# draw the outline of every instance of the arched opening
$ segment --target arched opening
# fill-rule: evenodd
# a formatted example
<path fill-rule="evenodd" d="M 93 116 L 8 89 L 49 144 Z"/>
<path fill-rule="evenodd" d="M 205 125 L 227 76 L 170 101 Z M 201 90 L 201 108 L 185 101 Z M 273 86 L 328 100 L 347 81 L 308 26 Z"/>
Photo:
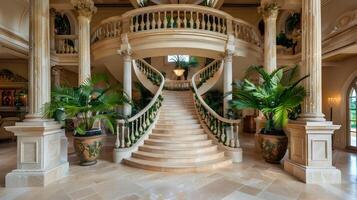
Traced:
<path fill-rule="evenodd" d="M 348 130 L 347 135 L 348 133 L 348 139 L 347 143 L 349 148 L 355 149 L 357 150 L 357 103 L 357 78 L 355 78 L 350 87 L 348 95 L 348 103 L 347 101 L 348 107 L 347 124 Z"/>

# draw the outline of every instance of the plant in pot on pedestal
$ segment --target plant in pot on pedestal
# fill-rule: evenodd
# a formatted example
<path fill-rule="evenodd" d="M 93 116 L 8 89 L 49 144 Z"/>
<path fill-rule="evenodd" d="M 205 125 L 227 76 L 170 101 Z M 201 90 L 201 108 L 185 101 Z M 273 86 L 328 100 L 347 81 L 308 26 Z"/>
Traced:
<path fill-rule="evenodd" d="M 113 133 L 115 120 L 119 116 L 116 111 L 119 106 L 129 102 L 127 97 L 119 85 L 111 85 L 106 75 L 96 75 L 85 81 L 78 87 L 58 87 L 53 89 L 52 94 L 51 102 L 45 104 L 43 113 L 44 117 L 50 118 L 58 114 L 59 111 L 64 113 L 62 119 L 56 119 L 59 120 L 64 120 L 70 118 L 75 118 L 74 145 L 75 150 L 80 160 L 80 165 L 86 166 L 95 164 L 102 148 L 102 134 L 101 127 L 95 128 L 94 125 L 97 121 L 100 126 L 101 122 Z"/>
<path fill-rule="evenodd" d="M 291 69 L 280 68 L 269 74 L 259 66 L 251 66 L 247 73 L 253 72 L 257 72 L 260 76 L 262 80 L 260 84 L 255 84 L 246 79 L 241 82 L 237 82 L 233 91 L 233 99 L 231 102 L 231 106 L 235 109 L 244 109 L 251 108 L 256 109 L 262 112 L 266 120 L 265 127 L 260 132 L 260 141 L 263 157 L 267 162 L 274 163 L 279 163 L 284 156 L 287 149 L 288 139 L 283 129 L 288 122 L 289 118 L 289 113 L 294 112 L 306 96 L 306 92 L 303 86 L 299 85 L 301 81 L 308 77 L 308 75 L 296 80 L 295 78 L 297 66 Z"/>

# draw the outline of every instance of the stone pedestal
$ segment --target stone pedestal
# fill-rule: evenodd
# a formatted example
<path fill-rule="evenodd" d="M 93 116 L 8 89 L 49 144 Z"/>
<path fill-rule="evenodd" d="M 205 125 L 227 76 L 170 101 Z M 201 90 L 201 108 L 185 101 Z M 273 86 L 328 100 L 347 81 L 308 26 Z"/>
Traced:
<path fill-rule="evenodd" d="M 67 161 L 67 148 L 68 142 L 65 133 L 60 124 L 54 121 L 30 121 L 20 122 L 14 126 L 6 127 L 6 130 L 13 132 L 17 137 L 17 169 L 14 170 L 6 175 L 5 183 L 6 187 L 42 187 L 60 179 L 67 175 L 69 167 L 69 163 Z"/>
<path fill-rule="evenodd" d="M 284 161 L 284 170 L 306 183 L 318 184 L 325 183 L 341 183 L 341 172 L 332 165 L 332 136 L 333 132 L 341 127 L 338 125 L 333 125 L 332 122 L 296 122 L 289 124 L 287 128 L 289 132 L 289 152 L 288 159 Z"/>

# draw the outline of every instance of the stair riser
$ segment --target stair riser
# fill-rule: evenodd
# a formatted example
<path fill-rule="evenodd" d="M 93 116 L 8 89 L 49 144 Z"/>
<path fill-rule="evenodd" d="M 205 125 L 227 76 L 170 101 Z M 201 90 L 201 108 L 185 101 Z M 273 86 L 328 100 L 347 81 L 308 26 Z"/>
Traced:
<path fill-rule="evenodd" d="M 197 120 L 174 120 L 176 121 L 170 120 L 160 120 L 156 123 L 158 124 L 165 125 L 179 125 L 194 124 L 198 124 L 201 123 Z"/>
<path fill-rule="evenodd" d="M 179 157 L 165 158 L 153 157 L 139 154 L 133 153 L 132 157 L 145 160 L 155 161 L 166 162 L 181 164 L 195 163 L 209 161 L 219 159 L 224 157 L 224 153 L 223 152 L 219 152 L 221 153 L 218 153 L 210 155 L 202 155 L 198 157 L 188 158 L 177 158 Z"/>
<path fill-rule="evenodd" d="M 194 148 L 198 148 L 203 146 L 207 146 L 212 144 L 212 141 L 209 140 L 196 142 L 178 143 L 170 143 L 170 141 L 164 142 L 158 142 L 145 140 L 144 143 L 145 144 L 153 146 L 162 146 L 177 147 Z"/>
<path fill-rule="evenodd" d="M 172 118 L 172 116 L 168 116 L 162 115 L 160 114 L 159 120 L 164 120 L 162 121 L 168 120 L 172 121 L 173 120 L 198 120 L 198 117 L 196 116 L 191 115 L 187 116 L 175 116 L 175 118 Z"/>
<path fill-rule="evenodd" d="M 233 163 L 232 162 L 231 160 L 228 160 L 210 165 L 199 167 L 187 167 L 183 168 L 177 167 L 169 167 L 171 168 L 166 167 L 154 166 L 139 164 L 128 160 L 124 160 L 124 163 L 130 166 L 142 169 L 155 171 L 166 172 L 186 173 L 191 172 L 205 172 L 214 170 L 225 167 Z"/>
<path fill-rule="evenodd" d="M 169 154 L 173 156 L 176 155 L 195 155 L 204 153 L 208 153 L 212 152 L 217 151 L 217 146 L 213 146 L 202 148 L 191 150 L 184 149 L 182 150 L 176 150 L 160 149 L 156 149 L 149 147 L 144 146 L 140 146 L 139 149 L 141 151 L 155 153 Z"/>
<path fill-rule="evenodd" d="M 191 135 L 198 134 L 203 134 L 205 133 L 203 129 L 184 130 L 179 130 L 175 129 L 177 130 L 161 129 L 153 129 L 152 133 L 155 134 L 155 133 L 164 134 L 173 134 L 186 135 L 186 134 L 188 135 L 193 134 Z"/>
<path fill-rule="evenodd" d="M 169 135 L 171 136 L 156 135 L 152 134 L 148 137 L 151 139 L 160 139 L 165 140 L 188 141 L 203 140 L 208 138 L 208 136 L 204 134 L 190 135 L 179 135 L 175 136 Z"/>
<path fill-rule="evenodd" d="M 195 129 L 199 128 L 197 129 L 201 128 L 201 125 L 199 124 L 186 124 L 185 126 L 179 125 L 164 125 L 158 124 L 154 127 L 158 128 L 169 129 Z"/>

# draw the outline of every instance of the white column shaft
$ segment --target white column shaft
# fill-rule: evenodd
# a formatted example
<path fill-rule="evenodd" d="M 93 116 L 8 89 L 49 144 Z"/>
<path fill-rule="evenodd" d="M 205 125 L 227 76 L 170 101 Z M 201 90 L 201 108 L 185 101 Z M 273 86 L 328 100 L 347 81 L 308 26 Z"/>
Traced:
<path fill-rule="evenodd" d="M 321 78 L 322 74 L 321 65 L 321 21 L 321 7 L 320 0 L 303 0 L 302 5 L 302 70 L 304 74 L 309 74 L 310 76 L 304 81 L 304 85 L 307 91 L 308 95 L 305 99 L 302 108 L 302 113 L 301 118 L 310 121 L 324 121 L 324 116 L 322 113 L 322 82 Z"/>
<path fill-rule="evenodd" d="M 29 41 L 30 45 L 29 76 L 29 118 L 36 117 L 41 117 L 41 109 L 44 103 L 50 101 L 50 90 L 51 86 L 50 81 L 50 46 L 49 17 L 50 19 L 49 10 L 49 0 L 30 0 L 30 36 Z"/>
<path fill-rule="evenodd" d="M 79 84 L 80 84 L 87 79 L 91 77 L 91 72 L 90 51 L 90 17 L 80 15 L 79 17 L 78 15 L 79 27 L 79 80 L 78 78 Z"/>
<path fill-rule="evenodd" d="M 132 63 L 131 56 L 127 55 L 124 56 L 124 60 L 123 81 L 123 87 L 124 91 L 128 96 L 129 99 L 132 99 Z M 124 107 L 124 114 L 127 115 L 131 115 L 131 107 L 129 104 L 125 104 Z"/>
<path fill-rule="evenodd" d="M 225 94 L 232 91 L 233 76 L 232 61 L 232 56 L 231 54 L 227 54 L 224 61 L 224 94 Z M 229 107 L 229 101 L 232 100 L 232 95 L 229 95 L 224 98 L 224 116 L 227 116 Z"/>
<path fill-rule="evenodd" d="M 277 59 L 276 40 L 276 16 L 272 15 L 270 15 L 264 19 L 265 25 L 264 44 L 264 66 L 266 70 L 270 73 L 276 69 L 277 67 Z"/>

